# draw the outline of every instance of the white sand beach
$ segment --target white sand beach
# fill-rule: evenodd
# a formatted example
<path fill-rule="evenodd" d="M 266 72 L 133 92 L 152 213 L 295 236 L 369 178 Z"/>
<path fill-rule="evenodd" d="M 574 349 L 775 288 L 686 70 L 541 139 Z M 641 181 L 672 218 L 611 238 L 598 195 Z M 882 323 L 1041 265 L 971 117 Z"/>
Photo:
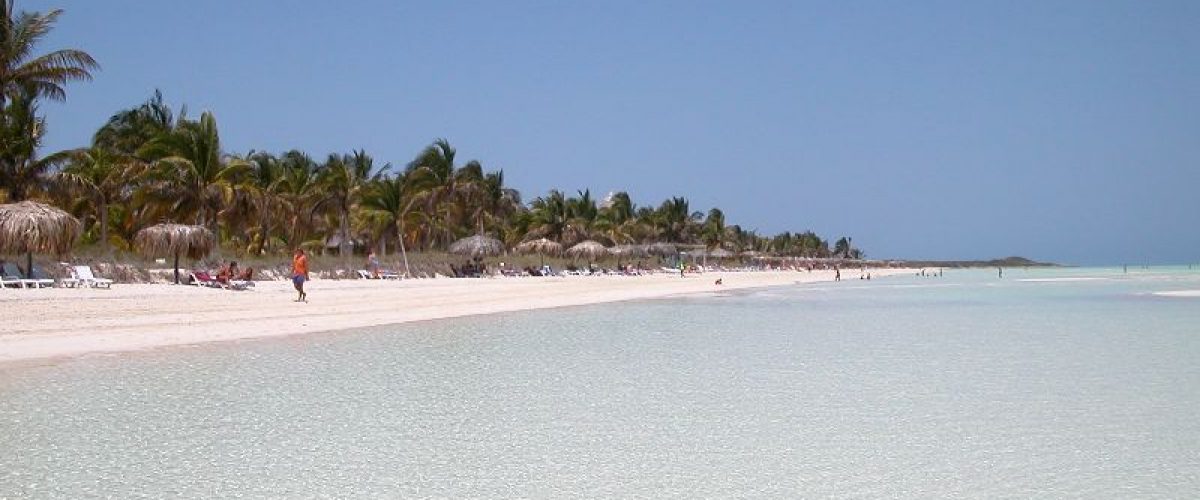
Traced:
<path fill-rule="evenodd" d="M 690 274 L 684 278 L 671 274 L 628 276 L 394 280 L 315 280 L 308 283 L 309 302 L 294 303 L 296 295 L 289 281 L 265 281 L 246 291 L 157 284 L 117 284 L 111 289 L 9 289 L 0 291 L 0 302 L 7 314 L 0 326 L 0 363 L 35 360 L 147 349 L 155 347 L 280 336 L 491 313 L 569 306 L 832 280 L 834 271 L 773 271 Z M 911 272 L 904 269 L 872 269 L 873 278 Z M 856 271 L 844 272 L 848 281 L 858 281 Z"/>

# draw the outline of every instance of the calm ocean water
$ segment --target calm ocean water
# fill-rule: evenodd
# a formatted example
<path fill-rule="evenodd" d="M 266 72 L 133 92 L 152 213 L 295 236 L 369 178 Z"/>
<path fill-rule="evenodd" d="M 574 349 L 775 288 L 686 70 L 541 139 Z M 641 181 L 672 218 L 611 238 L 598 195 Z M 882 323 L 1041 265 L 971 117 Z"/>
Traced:
<path fill-rule="evenodd" d="M 356 331 L 85 358 L 42 367 L 0 369 L 0 498 L 517 497 L 981 497 L 1188 498 L 1200 493 L 1200 298 L 1162 297 L 1150 292 L 1200 288 L 1200 271 L 1140 267 L 1125 274 L 1119 269 L 1007 270 L 1002 281 L 991 271 L 951 271 L 941 278 L 902 277 L 458 319 Z"/>

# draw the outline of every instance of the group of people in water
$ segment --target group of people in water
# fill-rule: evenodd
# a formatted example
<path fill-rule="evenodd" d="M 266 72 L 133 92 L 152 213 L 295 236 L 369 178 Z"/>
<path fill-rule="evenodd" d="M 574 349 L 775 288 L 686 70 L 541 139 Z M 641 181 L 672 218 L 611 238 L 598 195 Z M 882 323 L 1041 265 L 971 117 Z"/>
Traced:
<path fill-rule="evenodd" d="M 859 280 L 871 280 L 871 273 L 867 271 L 865 267 L 860 269 L 860 273 Z M 834 268 L 835 273 L 834 280 L 836 282 L 840 282 L 842 279 L 841 274 L 840 267 L 836 266 Z M 811 265 L 809 268 L 809 272 L 813 271 L 812 270 Z"/>

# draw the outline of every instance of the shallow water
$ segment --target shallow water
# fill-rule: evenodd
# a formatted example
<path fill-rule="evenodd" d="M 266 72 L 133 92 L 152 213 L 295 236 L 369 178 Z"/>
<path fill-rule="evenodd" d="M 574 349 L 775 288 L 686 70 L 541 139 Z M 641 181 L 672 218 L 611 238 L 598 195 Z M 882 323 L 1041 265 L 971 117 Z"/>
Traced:
<path fill-rule="evenodd" d="M 1002 281 L 991 271 L 951 271 L 941 278 L 903 277 L 498 315 L 277 339 L 84 358 L 47 366 L 0 369 L 0 498 L 323 497 L 995 497 L 1180 498 L 1200 490 L 1200 298 L 1155 296 L 1152 292 L 1200 289 L 1200 273 L 1183 269 L 1007 270 Z"/>

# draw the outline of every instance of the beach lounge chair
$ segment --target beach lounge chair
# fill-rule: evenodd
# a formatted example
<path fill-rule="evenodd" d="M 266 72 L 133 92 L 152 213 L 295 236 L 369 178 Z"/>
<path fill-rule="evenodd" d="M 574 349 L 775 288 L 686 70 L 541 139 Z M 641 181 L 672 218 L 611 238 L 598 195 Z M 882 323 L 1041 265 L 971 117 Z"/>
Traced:
<path fill-rule="evenodd" d="M 198 286 L 221 287 L 221 284 L 212 276 L 206 271 L 194 271 L 189 274 L 191 284 Z"/>
<path fill-rule="evenodd" d="M 34 265 L 32 270 L 31 277 L 45 286 L 70 286 L 64 283 L 65 280 L 57 280 L 48 275 L 41 267 Z"/>
<path fill-rule="evenodd" d="M 254 272 L 252 267 L 248 267 L 233 277 L 229 282 L 229 288 L 239 290 L 243 290 L 249 287 L 254 287 L 255 285 L 252 277 Z"/>
<path fill-rule="evenodd" d="M 366 270 L 361 269 L 356 271 L 356 272 L 360 278 L 365 279 L 375 279 L 375 275 L 374 277 L 370 272 Z"/>
<path fill-rule="evenodd" d="M 10 264 L 6 262 L 0 267 L 0 288 L 6 288 L 10 287 L 17 288 L 25 288 L 26 286 L 20 277 L 19 273 L 11 271 Z"/>
<path fill-rule="evenodd" d="M 101 278 L 95 276 L 90 266 L 84 265 L 78 265 L 73 267 L 74 272 L 74 276 L 78 281 L 81 286 L 110 288 L 113 283 L 113 279 Z"/>
<path fill-rule="evenodd" d="M 4 262 L 2 269 L 6 287 L 9 282 L 17 282 L 21 288 L 40 288 L 44 286 L 53 286 L 53 279 L 46 282 L 40 280 L 22 277 L 22 273 L 17 265 L 11 262 Z"/>
<path fill-rule="evenodd" d="M 10 287 L 17 288 L 25 288 L 25 284 L 20 277 L 8 275 L 0 271 L 0 288 L 6 288 Z"/>
<path fill-rule="evenodd" d="M 37 282 L 37 287 L 54 287 L 56 284 L 56 280 L 50 277 L 43 269 L 36 265 L 34 265 L 30 274 L 31 279 Z"/>
<path fill-rule="evenodd" d="M 254 281 L 232 279 L 225 286 L 225 288 L 235 290 L 245 290 L 250 287 L 254 286 Z"/>
<path fill-rule="evenodd" d="M 69 263 L 60 262 L 60 269 L 67 274 L 67 277 L 61 278 L 57 281 L 59 285 L 65 287 L 75 288 L 79 286 L 79 281 L 75 276 L 75 274 Z M 35 273 L 40 272 L 37 266 L 35 266 Z"/>

